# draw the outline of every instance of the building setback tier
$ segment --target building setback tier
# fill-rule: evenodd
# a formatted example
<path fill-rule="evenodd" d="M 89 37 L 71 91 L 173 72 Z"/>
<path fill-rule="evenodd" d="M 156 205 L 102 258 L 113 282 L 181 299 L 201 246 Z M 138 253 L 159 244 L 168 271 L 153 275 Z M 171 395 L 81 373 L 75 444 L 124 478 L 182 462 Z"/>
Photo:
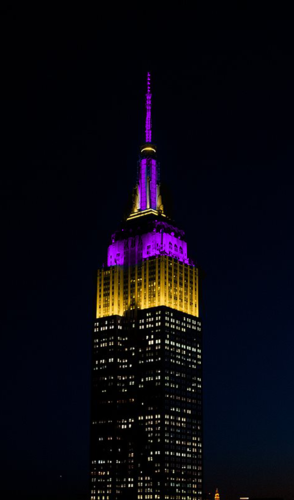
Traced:
<path fill-rule="evenodd" d="M 167 306 L 194 316 L 199 317 L 199 305 L 198 268 L 187 264 L 168 256 L 162 255 L 143 260 L 134 266 L 115 266 L 99 269 L 97 276 L 97 295 L 96 318 L 114 315 L 124 315 L 128 310 L 139 309 L 146 309 L 159 306 Z"/>

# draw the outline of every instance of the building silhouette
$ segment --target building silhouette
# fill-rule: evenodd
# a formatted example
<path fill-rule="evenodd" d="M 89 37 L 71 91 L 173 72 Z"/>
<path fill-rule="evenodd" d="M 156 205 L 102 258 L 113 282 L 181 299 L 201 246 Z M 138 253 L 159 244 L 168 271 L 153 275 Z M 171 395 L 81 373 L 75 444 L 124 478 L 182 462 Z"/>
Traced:
<path fill-rule="evenodd" d="M 91 409 L 91 500 L 131 499 L 202 500 L 202 336 L 199 315 L 199 293 L 198 270 L 188 255 L 185 233 L 175 225 L 165 212 L 160 190 L 159 165 L 157 159 L 157 148 L 152 142 L 150 74 L 147 74 L 145 142 L 140 151 L 132 209 L 120 229 L 112 235 L 107 255 L 107 265 L 97 271 L 97 301 L 93 340 Z"/>

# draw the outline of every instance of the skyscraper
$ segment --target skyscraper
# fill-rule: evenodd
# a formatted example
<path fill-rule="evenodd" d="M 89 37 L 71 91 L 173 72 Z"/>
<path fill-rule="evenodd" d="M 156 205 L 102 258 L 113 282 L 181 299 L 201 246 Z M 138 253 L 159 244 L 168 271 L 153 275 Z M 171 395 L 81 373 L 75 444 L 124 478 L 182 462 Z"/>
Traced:
<path fill-rule="evenodd" d="M 132 211 L 119 229 L 112 236 L 107 255 L 107 265 L 98 271 L 96 316 L 93 339 L 91 423 L 91 500 L 133 499 L 202 500 L 202 336 L 199 315 L 199 295 L 198 270 L 188 255 L 185 233 L 175 225 L 165 212 L 160 193 L 159 166 L 157 160 L 157 149 L 152 140 L 150 73 L 147 77 L 145 143 L 141 146 Z"/>

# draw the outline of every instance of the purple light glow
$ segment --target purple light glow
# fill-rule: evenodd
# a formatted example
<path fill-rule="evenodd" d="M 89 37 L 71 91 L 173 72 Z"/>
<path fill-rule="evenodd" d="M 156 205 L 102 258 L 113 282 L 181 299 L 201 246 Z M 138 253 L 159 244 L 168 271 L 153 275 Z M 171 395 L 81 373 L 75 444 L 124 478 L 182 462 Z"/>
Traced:
<path fill-rule="evenodd" d="M 152 96 L 151 91 L 151 83 L 150 79 L 151 77 L 149 71 L 147 74 L 147 83 L 146 104 L 146 112 L 145 133 L 145 139 L 146 143 L 151 143 L 152 138 L 152 134 L 151 111 L 151 100 Z"/>
<path fill-rule="evenodd" d="M 147 206 L 147 159 L 142 159 L 140 163 L 139 184 L 139 206 L 141 210 L 146 210 Z"/>
<path fill-rule="evenodd" d="M 150 161 L 150 208 L 154 209 L 155 211 L 157 208 L 157 169 L 156 160 L 152 159 Z"/>
<path fill-rule="evenodd" d="M 151 232 L 144 234 L 117 241 L 108 247 L 107 266 L 120 265 L 136 265 L 144 259 L 161 255 L 168 255 L 179 261 L 190 265 L 192 264 L 189 259 L 187 253 L 187 243 L 184 241 L 168 233 L 162 232 Z"/>
<path fill-rule="evenodd" d="M 150 208 L 156 211 L 157 207 L 157 163 L 155 159 L 145 158 L 140 161 L 138 186 L 139 190 L 139 210 L 145 210 Z"/>

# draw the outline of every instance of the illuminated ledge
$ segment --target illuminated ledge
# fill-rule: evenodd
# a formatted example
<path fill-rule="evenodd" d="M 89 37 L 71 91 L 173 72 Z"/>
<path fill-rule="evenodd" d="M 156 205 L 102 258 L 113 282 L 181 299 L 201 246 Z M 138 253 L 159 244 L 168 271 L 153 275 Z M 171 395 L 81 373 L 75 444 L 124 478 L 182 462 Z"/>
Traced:
<path fill-rule="evenodd" d="M 141 149 L 141 153 L 145 151 L 151 151 L 155 153 L 156 153 L 156 149 L 152 147 L 144 147 Z"/>
<path fill-rule="evenodd" d="M 165 217 L 167 217 L 161 211 L 160 214 L 158 210 L 150 209 L 148 209 L 143 211 L 137 212 L 135 212 L 131 214 L 130 215 L 127 219 L 127 220 L 131 220 L 139 217 L 151 214 L 158 215 L 156 216 L 161 215 Z"/>

